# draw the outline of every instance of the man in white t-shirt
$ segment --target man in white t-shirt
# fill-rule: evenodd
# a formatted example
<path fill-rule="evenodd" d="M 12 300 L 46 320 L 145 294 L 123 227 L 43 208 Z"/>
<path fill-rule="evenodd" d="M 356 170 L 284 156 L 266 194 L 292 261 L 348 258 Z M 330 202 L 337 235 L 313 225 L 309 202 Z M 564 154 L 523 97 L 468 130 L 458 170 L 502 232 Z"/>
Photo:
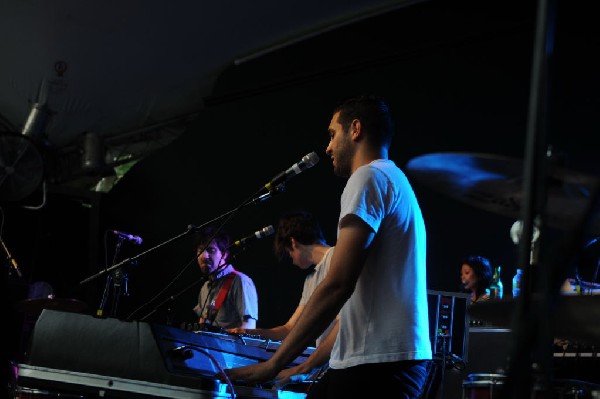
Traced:
<path fill-rule="evenodd" d="M 387 103 L 379 97 L 368 95 L 348 99 L 335 108 L 328 128 L 329 140 L 326 151 L 331 158 L 335 174 L 348 179 L 341 196 L 336 246 L 327 275 L 311 296 L 295 326 L 272 357 L 265 362 L 224 370 L 231 381 L 265 381 L 271 379 L 283 369 L 339 315 L 339 329 L 329 362 L 329 368 L 308 392 L 307 399 L 392 396 L 411 399 L 421 397 L 425 389 L 432 356 L 429 329 L 426 278 L 426 233 L 424 219 L 415 194 L 405 174 L 388 156 L 394 132 L 394 124 Z"/>

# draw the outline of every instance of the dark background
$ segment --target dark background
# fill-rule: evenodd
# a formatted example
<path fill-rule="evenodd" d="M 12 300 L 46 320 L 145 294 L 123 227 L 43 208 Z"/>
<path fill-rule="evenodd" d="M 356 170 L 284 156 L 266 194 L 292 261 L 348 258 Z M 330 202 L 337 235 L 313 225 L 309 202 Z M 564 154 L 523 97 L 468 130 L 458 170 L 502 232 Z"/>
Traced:
<path fill-rule="evenodd" d="M 335 177 L 324 150 L 328 142 L 327 128 L 333 105 L 345 97 L 365 92 L 380 94 L 389 101 L 399 129 L 389 157 L 402 167 L 410 160 L 423 154 L 452 151 L 505 156 L 526 160 L 527 127 L 537 2 L 527 1 L 501 3 L 429 1 L 357 23 L 231 68 L 220 76 L 203 112 L 176 141 L 135 165 L 108 194 L 49 186 L 44 208 L 30 209 L 40 198 L 24 204 L 4 204 L 4 240 L 22 269 L 23 279 L 8 275 L 8 301 L 12 316 L 10 331 L 17 335 L 20 313 L 13 310 L 16 303 L 27 296 L 27 283 L 43 280 L 53 284 L 57 298 L 75 298 L 87 303 L 87 312 L 96 313 L 106 281 L 105 273 L 82 285 L 82 281 L 116 262 L 136 257 L 137 262 L 126 262 L 123 270 L 129 277 L 129 296 L 120 297 L 116 316 L 173 324 L 194 320 L 193 308 L 199 287 L 187 288 L 200 278 L 191 236 L 185 234 L 188 224 L 201 225 L 230 212 L 231 218 L 224 227 L 235 238 L 242 238 L 267 225 L 275 225 L 280 214 L 296 207 L 311 210 L 321 222 L 330 244 L 335 244 L 339 199 L 346 180 Z M 556 27 L 549 69 L 546 140 L 573 174 L 583 173 L 600 176 L 599 151 L 597 146 L 600 36 L 591 10 L 560 0 L 556 9 Z M 413 179 L 428 230 L 428 289 L 458 291 L 460 259 L 473 253 L 489 257 L 494 265 L 501 265 L 506 297 L 510 297 L 510 282 L 519 262 L 518 250 L 508 234 L 515 219 L 460 202 Z M 254 278 L 259 295 L 260 327 L 270 327 L 286 322 L 298 303 L 304 274 L 288 262 L 279 263 L 272 253 L 272 238 L 259 240 L 236 258 L 236 267 Z M 314 150 L 322 160 L 317 165 L 289 181 L 284 192 L 256 205 L 238 208 L 274 176 Z M 562 254 L 566 230 L 547 230 L 543 236 L 541 265 Z M 144 237 L 141 246 L 125 241 L 115 259 L 116 239 L 105 230 L 115 229 Z M 600 232 L 589 231 L 585 233 L 587 240 Z M 173 300 L 158 306 L 172 295 Z"/>

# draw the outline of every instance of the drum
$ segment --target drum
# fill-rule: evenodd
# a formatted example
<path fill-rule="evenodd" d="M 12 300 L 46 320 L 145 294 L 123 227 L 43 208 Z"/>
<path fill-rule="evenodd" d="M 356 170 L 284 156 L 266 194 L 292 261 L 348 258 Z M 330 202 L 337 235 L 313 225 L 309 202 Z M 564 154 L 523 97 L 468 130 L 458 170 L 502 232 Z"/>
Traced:
<path fill-rule="evenodd" d="M 506 376 L 502 374 L 469 374 L 466 381 L 463 382 L 463 399 L 492 399 L 498 396 L 500 388 L 506 378 Z"/>

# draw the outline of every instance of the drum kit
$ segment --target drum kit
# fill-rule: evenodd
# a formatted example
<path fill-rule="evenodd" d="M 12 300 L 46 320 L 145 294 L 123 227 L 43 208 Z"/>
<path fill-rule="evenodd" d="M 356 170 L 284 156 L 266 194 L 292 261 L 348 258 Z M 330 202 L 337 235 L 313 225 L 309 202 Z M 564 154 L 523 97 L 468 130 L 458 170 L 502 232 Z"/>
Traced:
<path fill-rule="evenodd" d="M 445 152 L 428 154 L 411 159 L 405 167 L 408 176 L 423 185 L 455 199 L 478 208 L 516 219 L 520 218 L 523 204 L 523 174 L 524 164 L 521 160 L 509 157 L 476 153 Z M 600 212 L 586 215 L 585 210 L 589 208 L 595 193 L 600 189 L 600 178 L 577 172 L 558 166 L 552 166 L 548 169 L 546 212 L 544 218 L 549 227 L 569 231 L 579 228 L 578 224 L 588 215 L 591 220 L 586 220 L 589 233 L 600 234 Z M 597 315 L 600 308 L 600 296 L 582 298 L 570 295 L 568 299 L 563 297 L 558 311 L 560 315 L 559 319 L 571 321 L 568 325 L 576 324 L 576 314 Z M 508 327 L 514 301 L 505 300 L 486 303 L 472 309 L 478 319 L 481 317 L 488 318 L 493 325 Z M 594 338 L 600 338 L 600 325 L 593 327 L 591 333 Z M 582 285 L 598 287 L 597 281 L 582 281 Z M 591 242 L 600 248 L 599 238 Z M 598 250 L 594 254 L 597 262 Z M 600 324 L 600 317 L 595 318 Z M 578 328 L 577 333 L 583 332 Z M 599 291 L 594 289 L 590 293 Z"/>
<path fill-rule="evenodd" d="M 516 158 L 479 153 L 443 152 L 422 155 L 412 159 L 406 164 L 405 171 L 410 179 L 430 189 L 472 206 L 514 219 L 523 218 L 522 212 L 525 205 L 524 174 L 524 162 Z M 548 163 L 546 173 L 544 219 L 546 227 L 570 233 L 584 231 L 593 235 L 600 235 L 600 212 L 595 211 L 600 188 L 600 178 Z M 554 334 L 575 341 L 596 344 L 600 343 L 600 294 L 600 290 L 592 289 L 587 291 L 587 295 L 559 295 L 552 310 Z M 470 318 L 485 321 L 491 325 L 510 328 L 515 326 L 514 314 L 521 298 L 515 299 L 491 300 L 469 307 Z M 463 383 L 463 399 L 488 399 L 498 395 L 499 388 L 505 383 L 506 376 L 502 374 L 470 374 Z M 545 299 L 534 292 L 527 296 L 535 310 Z M 600 265 L 598 250 L 594 254 L 595 280 L 598 276 Z M 578 281 L 579 284 L 600 288 L 597 281 Z M 600 395 L 600 384 L 597 389 Z"/>

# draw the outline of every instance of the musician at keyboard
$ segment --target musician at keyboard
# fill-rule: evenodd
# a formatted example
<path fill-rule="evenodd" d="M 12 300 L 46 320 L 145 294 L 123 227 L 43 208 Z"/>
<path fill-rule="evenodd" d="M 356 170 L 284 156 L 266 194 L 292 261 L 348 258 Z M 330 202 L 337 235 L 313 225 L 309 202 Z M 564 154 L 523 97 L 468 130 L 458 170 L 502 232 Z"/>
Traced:
<path fill-rule="evenodd" d="M 230 260 L 231 238 L 223 230 L 217 231 L 210 227 L 199 232 L 196 238 L 197 263 L 206 279 L 200 290 L 197 304 L 193 309 L 199 318 L 198 322 L 208 326 L 226 329 L 238 327 L 245 328 L 254 328 L 258 319 L 258 298 L 254 282 L 249 276 L 236 270 Z"/>
<path fill-rule="evenodd" d="M 301 298 L 297 307 L 289 319 L 285 324 L 270 328 L 236 328 L 228 329 L 227 332 L 237 334 L 250 334 L 257 335 L 264 339 L 281 341 L 289 334 L 313 292 L 329 270 L 329 264 L 334 248 L 327 243 L 320 225 L 309 212 L 302 210 L 295 210 L 287 213 L 280 217 L 274 240 L 274 252 L 280 261 L 290 258 L 294 265 L 308 272 L 305 279 Z M 322 369 L 326 366 L 329 359 L 329 355 L 337 334 L 337 319 L 316 340 L 316 350 L 305 362 L 291 368 L 283 370 L 276 378 L 276 386 L 280 388 L 289 383 L 298 383 L 315 378 Z"/>

